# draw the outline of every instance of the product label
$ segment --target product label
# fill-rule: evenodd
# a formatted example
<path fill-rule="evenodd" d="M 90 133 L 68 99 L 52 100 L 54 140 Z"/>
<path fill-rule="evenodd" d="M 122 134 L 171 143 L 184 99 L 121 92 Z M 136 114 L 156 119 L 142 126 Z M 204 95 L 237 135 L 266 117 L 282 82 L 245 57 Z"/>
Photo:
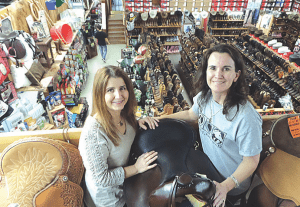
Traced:
<path fill-rule="evenodd" d="M 293 138 L 299 138 L 300 136 L 300 121 L 299 116 L 295 116 L 295 117 L 288 118 L 288 121 L 290 132 Z"/>

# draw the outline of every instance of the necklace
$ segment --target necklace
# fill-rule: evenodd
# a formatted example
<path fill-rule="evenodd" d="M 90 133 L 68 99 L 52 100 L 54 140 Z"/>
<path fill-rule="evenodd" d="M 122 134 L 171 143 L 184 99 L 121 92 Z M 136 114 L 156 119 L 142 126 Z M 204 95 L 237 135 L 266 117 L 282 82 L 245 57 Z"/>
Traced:
<path fill-rule="evenodd" d="M 124 123 L 123 123 L 121 119 L 120 122 L 118 124 L 119 126 L 123 126 Z"/>
<path fill-rule="evenodd" d="M 212 99 L 210 102 L 210 107 L 211 117 L 209 119 L 210 124 L 211 122 L 213 117 L 223 109 L 223 104 L 222 107 L 214 114 L 212 114 Z"/>
<path fill-rule="evenodd" d="M 122 117 L 117 125 L 122 126 L 124 125 L 124 122 L 122 121 Z"/>

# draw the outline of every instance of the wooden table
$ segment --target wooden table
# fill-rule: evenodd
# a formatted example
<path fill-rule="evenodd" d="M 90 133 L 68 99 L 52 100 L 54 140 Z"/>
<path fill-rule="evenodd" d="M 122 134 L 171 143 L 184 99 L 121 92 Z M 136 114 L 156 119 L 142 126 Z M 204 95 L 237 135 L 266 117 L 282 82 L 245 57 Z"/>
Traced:
<path fill-rule="evenodd" d="M 52 39 L 51 37 L 48 37 L 40 39 L 44 41 L 40 42 L 36 42 L 37 47 L 38 45 L 37 52 L 42 52 L 46 60 L 46 63 L 41 62 L 41 64 L 46 64 L 48 68 L 51 68 L 52 63 L 54 63 L 54 59 L 53 52 L 51 46 Z M 50 49 L 51 57 L 48 56 L 48 49 Z"/>

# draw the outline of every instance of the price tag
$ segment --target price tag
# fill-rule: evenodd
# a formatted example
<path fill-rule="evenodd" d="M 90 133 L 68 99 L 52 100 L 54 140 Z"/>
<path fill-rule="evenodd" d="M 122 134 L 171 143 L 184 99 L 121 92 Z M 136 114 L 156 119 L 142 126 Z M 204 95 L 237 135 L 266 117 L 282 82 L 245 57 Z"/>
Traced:
<path fill-rule="evenodd" d="M 300 121 L 299 116 L 295 116 L 295 117 L 288 118 L 288 123 L 290 131 L 291 134 L 293 138 L 297 138 L 300 137 Z"/>

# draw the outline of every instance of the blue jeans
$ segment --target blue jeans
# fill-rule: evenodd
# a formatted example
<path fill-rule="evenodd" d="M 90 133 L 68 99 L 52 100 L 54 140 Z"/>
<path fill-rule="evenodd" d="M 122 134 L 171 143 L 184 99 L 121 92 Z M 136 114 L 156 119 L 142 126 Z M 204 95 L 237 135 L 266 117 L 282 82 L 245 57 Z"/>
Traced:
<path fill-rule="evenodd" d="M 101 53 L 102 59 L 106 59 L 107 49 L 107 45 L 99 45 L 100 55 Z"/>

